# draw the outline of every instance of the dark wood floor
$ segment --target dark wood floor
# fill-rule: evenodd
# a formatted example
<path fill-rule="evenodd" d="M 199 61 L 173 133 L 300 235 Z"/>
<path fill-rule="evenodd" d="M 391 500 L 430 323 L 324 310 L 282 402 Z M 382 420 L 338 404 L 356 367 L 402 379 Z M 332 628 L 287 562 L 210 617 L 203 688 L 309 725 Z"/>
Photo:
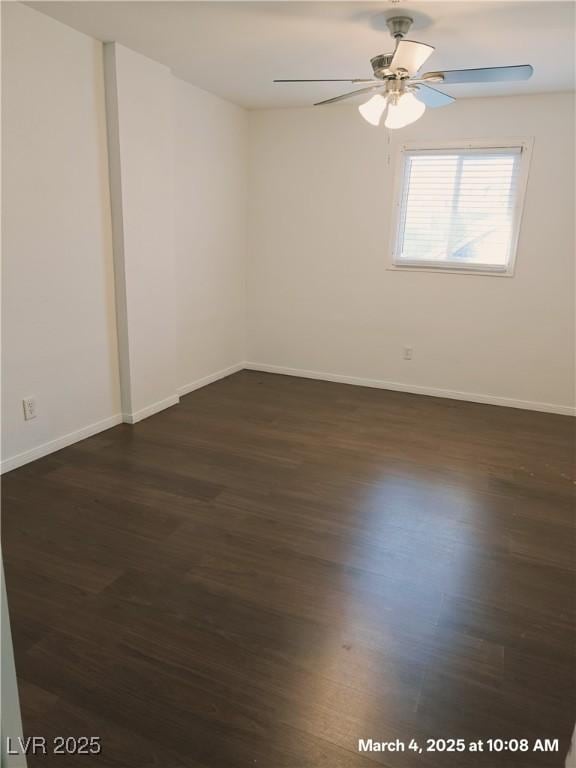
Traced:
<path fill-rule="evenodd" d="M 184 398 L 180 405 L 132 426 L 122 425 L 6 475 L 3 480 L 3 548 L 26 735 L 99 735 L 104 748 L 101 757 L 44 757 L 30 760 L 29 765 L 142 768 L 367 768 L 375 764 L 396 768 L 484 766 L 561 766 L 575 718 L 573 452 L 573 421 L 565 417 L 243 371 Z M 358 738 L 386 741 L 452 737 L 470 740 L 497 738 L 560 739 L 560 753 L 357 753 Z"/>

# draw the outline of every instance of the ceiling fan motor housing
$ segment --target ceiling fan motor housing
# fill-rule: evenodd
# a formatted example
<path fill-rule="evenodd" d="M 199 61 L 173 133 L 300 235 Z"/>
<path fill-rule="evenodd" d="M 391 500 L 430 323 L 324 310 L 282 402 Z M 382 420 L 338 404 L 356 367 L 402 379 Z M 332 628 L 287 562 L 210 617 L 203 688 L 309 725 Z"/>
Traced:
<path fill-rule="evenodd" d="M 393 54 L 381 54 L 371 59 L 371 63 L 375 77 L 383 79 L 390 74 L 389 67 L 393 58 Z"/>

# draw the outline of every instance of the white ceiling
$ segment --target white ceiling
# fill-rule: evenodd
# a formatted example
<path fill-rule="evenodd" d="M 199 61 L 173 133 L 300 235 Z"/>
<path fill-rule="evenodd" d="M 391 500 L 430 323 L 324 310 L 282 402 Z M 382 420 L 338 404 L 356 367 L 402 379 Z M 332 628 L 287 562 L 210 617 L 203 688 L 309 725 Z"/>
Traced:
<path fill-rule="evenodd" d="M 536 72 L 529 82 L 445 87 L 453 96 L 477 96 L 570 90 L 574 90 L 574 5 L 571 1 L 511 2 L 465 0 L 461 2 L 390 0 L 383 2 L 312 2 L 293 0 L 289 2 L 142 2 L 138 1 L 96 2 L 31 2 L 26 4 L 102 41 L 117 41 L 171 67 L 177 76 L 247 108 L 303 106 L 350 89 L 346 84 L 273 85 L 273 78 L 370 77 L 370 57 L 393 48 L 386 26 L 386 17 L 400 13 L 413 16 L 415 24 L 407 37 L 437 46 L 426 69 L 447 69 L 532 63 Z"/>

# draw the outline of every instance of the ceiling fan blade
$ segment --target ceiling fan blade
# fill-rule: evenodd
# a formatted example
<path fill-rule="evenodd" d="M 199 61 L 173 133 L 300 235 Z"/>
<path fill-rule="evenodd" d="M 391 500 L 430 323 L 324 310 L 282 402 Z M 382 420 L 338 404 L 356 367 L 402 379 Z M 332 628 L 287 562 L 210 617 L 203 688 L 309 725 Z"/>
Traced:
<path fill-rule="evenodd" d="M 456 100 L 453 97 L 427 85 L 422 84 L 415 86 L 414 94 L 416 98 L 428 107 L 434 108 L 444 106 L 450 104 Z"/>
<path fill-rule="evenodd" d="M 338 82 L 361 83 L 359 84 L 368 83 L 378 83 L 379 81 L 373 78 L 350 78 L 348 79 L 276 79 L 272 81 L 275 83 L 310 83 L 333 82 Z"/>
<path fill-rule="evenodd" d="M 383 81 L 381 84 L 364 88 L 359 89 L 351 92 L 346 93 L 342 95 L 327 99 L 320 102 L 315 103 L 314 106 L 323 105 L 336 102 L 350 98 L 360 94 L 381 90 L 381 89 L 386 87 L 386 85 Z"/>
<path fill-rule="evenodd" d="M 473 83 L 501 82 L 508 81 L 527 80 L 533 75 L 533 67 L 530 65 L 513 65 L 515 66 L 496 67 L 430 72 L 425 73 L 422 77 L 424 81 L 429 80 L 446 84 Z"/>
<path fill-rule="evenodd" d="M 433 46 L 409 40 L 402 39 L 398 43 L 389 66 L 389 69 L 393 71 L 400 69 L 404 69 L 411 76 L 415 75 L 435 50 Z"/>

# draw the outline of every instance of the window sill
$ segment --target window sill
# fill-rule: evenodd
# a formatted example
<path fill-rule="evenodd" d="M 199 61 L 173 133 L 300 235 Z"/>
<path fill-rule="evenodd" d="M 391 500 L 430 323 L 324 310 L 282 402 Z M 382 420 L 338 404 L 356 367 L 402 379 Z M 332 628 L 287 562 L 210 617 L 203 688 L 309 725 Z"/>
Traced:
<path fill-rule="evenodd" d="M 496 277 L 513 277 L 515 273 L 511 270 L 500 270 L 476 269 L 472 267 L 465 268 L 440 266 L 436 267 L 428 265 L 405 265 L 389 264 L 386 269 L 389 271 L 414 272 L 422 272 L 442 274 L 449 274 L 485 276 Z"/>

